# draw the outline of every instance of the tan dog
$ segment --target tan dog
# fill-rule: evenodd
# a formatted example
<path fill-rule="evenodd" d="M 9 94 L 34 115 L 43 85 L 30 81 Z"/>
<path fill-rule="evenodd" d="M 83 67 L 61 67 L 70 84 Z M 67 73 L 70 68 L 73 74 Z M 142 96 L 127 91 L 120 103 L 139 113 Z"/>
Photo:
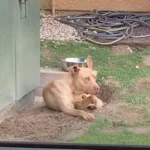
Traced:
<path fill-rule="evenodd" d="M 87 64 L 89 68 L 80 68 L 76 65 L 73 66 L 70 72 L 69 72 L 58 79 L 55 80 L 47 84 L 43 89 L 43 98 L 45 102 L 50 109 L 57 110 L 61 111 L 69 115 L 77 116 L 81 117 L 86 120 L 93 120 L 94 118 L 94 116 L 90 113 L 87 112 L 83 110 L 77 110 L 75 107 L 75 103 L 79 102 L 81 102 L 81 107 L 83 103 L 80 98 L 76 98 L 79 96 L 85 93 L 87 94 L 91 94 L 94 98 L 95 96 L 94 95 L 99 93 L 100 86 L 96 83 L 97 72 L 92 70 L 93 66 L 92 58 L 91 60 L 90 57 L 88 57 L 87 62 Z M 92 104 L 93 102 L 93 98 L 92 98 L 90 102 L 90 98 L 88 97 L 89 104 Z M 96 107 L 95 105 L 96 109 L 98 107 L 98 103 L 95 103 Z M 97 97 L 97 102 L 99 100 Z M 78 104 L 79 107 L 79 103 Z"/>

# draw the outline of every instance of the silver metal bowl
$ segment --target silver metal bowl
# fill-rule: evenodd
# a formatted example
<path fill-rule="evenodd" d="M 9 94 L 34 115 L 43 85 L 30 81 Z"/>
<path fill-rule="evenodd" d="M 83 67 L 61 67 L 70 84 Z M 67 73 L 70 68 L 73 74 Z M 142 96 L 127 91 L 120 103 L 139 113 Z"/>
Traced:
<path fill-rule="evenodd" d="M 68 58 L 61 60 L 62 64 L 61 63 L 62 67 L 63 70 L 68 72 L 69 71 L 69 67 L 73 66 L 74 65 L 78 65 L 80 67 L 87 67 L 86 59 L 82 58 Z"/>

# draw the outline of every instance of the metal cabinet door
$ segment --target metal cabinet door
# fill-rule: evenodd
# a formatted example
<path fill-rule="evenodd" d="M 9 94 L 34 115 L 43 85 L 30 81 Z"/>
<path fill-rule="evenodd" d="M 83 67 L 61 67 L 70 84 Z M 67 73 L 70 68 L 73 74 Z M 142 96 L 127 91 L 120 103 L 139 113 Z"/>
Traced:
<path fill-rule="evenodd" d="M 0 6 L 0 110 L 7 106 L 8 104 L 12 103 L 15 99 L 15 44 L 13 20 L 13 1 L 11 0 L 2 0 Z"/>
<path fill-rule="evenodd" d="M 16 88 L 17 90 L 16 95 L 16 99 L 19 99 L 38 86 L 39 86 L 40 82 L 40 4 L 39 0 L 15 0 L 15 7 L 14 5 L 16 20 Z"/>

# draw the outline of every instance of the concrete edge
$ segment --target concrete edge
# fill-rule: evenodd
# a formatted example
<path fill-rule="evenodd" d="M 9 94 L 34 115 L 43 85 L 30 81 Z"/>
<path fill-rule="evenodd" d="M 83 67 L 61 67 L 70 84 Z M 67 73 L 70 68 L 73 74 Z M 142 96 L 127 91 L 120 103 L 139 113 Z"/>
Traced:
<path fill-rule="evenodd" d="M 16 113 L 26 108 L 33 103 L 34 99 L 33 91 L 30 92 L 20 99 L 21 100 L 16 100 L 16 101 L 10 104 L 6 107 L 4 109 L 0 110 L 0 122 L 1 122 L 5 119 L 10 117 Z"/>

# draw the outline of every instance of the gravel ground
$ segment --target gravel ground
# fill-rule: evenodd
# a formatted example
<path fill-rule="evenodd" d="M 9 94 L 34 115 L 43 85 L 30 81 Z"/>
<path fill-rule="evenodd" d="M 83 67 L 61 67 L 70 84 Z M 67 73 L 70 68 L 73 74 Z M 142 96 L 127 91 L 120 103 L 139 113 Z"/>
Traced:
<path fill-rule="evenodd" d="M 61 23 L 55 20 L 54 19 L 51 14 L 47 11 L 43 11 L 43 9 L 40 13 L 40 18 L 41 16 L 40 23 L 40 35 L 41 39 L 60 40 L 66 40 L 77 41 L 81 41 L 81 39 L 76 30 L 73 28 L 67 25 Z"/>

